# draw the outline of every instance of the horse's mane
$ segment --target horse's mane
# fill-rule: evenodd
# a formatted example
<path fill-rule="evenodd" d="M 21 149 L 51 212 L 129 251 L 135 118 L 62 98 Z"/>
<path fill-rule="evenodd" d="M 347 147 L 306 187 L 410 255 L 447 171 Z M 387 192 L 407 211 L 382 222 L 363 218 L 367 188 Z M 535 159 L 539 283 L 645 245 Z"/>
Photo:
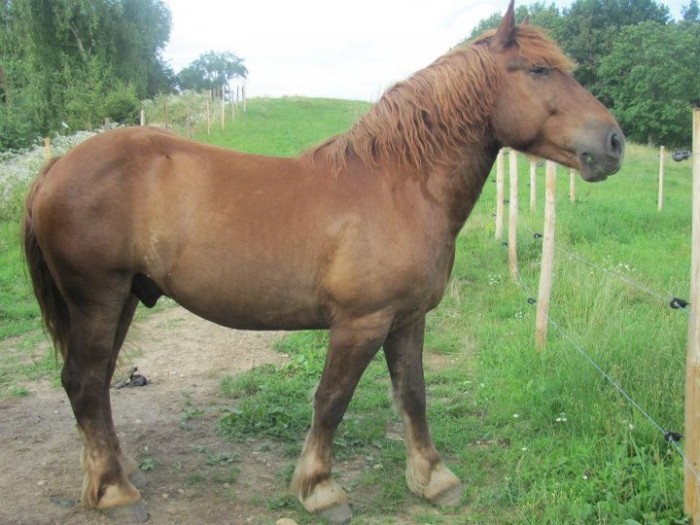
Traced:
<path fill-rule="evenodd" d="M 367 165 L 375 167 L 390 163 L 399 168 L 414 174 L 423 174 L 442 160 L 447 160 L 460 152 L 465 144 L 478 141 L 491 126 L 492 107 L 501 83 L 488 44 L 495 31 L 488 31 L 473 41 L 455 48 L 412 76 L 388 89 L 374 106 L 347 133 L 333 137 L 306 153 L 311 156 L 323 155 L 331 161 L 336 170 L 342 168 L 353 153 Z M 574 65 L 541 30 L 528 26 L 518 26 L 515 44 L 523 58 L 535 65 L 570 71 Z"/>

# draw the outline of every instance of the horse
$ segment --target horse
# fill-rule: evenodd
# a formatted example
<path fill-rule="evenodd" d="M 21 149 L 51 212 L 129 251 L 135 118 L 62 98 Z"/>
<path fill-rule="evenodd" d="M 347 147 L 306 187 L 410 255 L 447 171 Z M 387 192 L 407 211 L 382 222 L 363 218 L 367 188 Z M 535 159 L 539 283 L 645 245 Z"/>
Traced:
<path fill-rule="evenodd" d="M 512 0 L 497 29 L 454 49 L 390 89 L 348 131 L 294 157 L 277 158 L 240 153 L 187 140 L 169 132 L 145 128 L 127 128 L 101 133 L 44 167 L 28 193 L 22 227 L 24 251 L 46 330 L 63 359 L 61 381 L 72 407 L 83 446 L 82 504 L 95 509 L 133 509 L 138 519 L 144 513 L 140 492 L 132 482 L 138 466 L 121 448 L 111 415 L 109 387 L 117 358 L 138 303 L 151 307 L 165 295 L 197 315 L 230 328 L 261 330 L 329 329 L 329 342 L 323 372 L 313 398 L 313 417 L 290 486 L 307 511 L 320 514 L 333 523 L 347 523 L 352 514 L 346 494 L 331 475 L 332 440 L 363 372 L 380 348 L 385 354 L 395 402 L 405 429 L 407 489 L 435 504 L 459 504 L 462 483 L 443 462 L 430 436 L 422 361 L 426 314 L 440 303 L 454 264 L 456 238 L 478 199 L 499 150 L 506 146 L 574 168 L 588 181 L 600 181 L 619 170 L 625 145 L 623 133 L 608 110 L 572 78 L 572 63 L 541 29 L 515 22 Z"/>

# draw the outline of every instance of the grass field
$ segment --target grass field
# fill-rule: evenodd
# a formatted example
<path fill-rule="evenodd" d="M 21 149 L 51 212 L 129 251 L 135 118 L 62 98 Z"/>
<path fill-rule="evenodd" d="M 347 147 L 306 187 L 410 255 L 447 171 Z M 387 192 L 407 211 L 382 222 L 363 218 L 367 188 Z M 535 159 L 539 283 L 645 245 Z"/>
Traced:
<path fill-rule="evenodd" d="M 406 515 L 407 503 L 416 501 L 405 489 L 403 444 L 394 437 L 400 421 L 390 406 L 388 376 L 381 352 L 364 376 L 337 437 L 335 451 L 337 459 L 361 458 L 371 466 L 352 489 L 357 523 L 381 523 L 389 515 L 417 524 L 687 524 L 682 511 L 682 461 L 657 427 L 630 405 L 580 353 L 589 354 L 663 429 L 682 432 L 687 313 L 667 307 L 672 296 L 687 298 L 690 248 L 690 163 L 667 163 L 665 210 L 656 211 L 658 157 L 655 150 L 631 145 L 622 171 L 604 183 L 592 185 L 577 181 L 577 200 L 568 200 L 568 170 L 560 169 L 558 179 L 555 279 L 551 316 L 567 335 L 550 326 L 548 348 L 541 352 L 534 349 L 534 308 L 527 299 L 536 295 L 541 245 L 531 232 L 541 232 L 543 199 L 543 169 L 539 169 L 540 198 L 536 212 L 529 212 L 528 168 L 521 156 L 520 176 L 521 225 L 518 242 L 522 286 L 509 278 L 506 249 L 494 237 L 495 185 L 489 179 L 481 199 L 460 236 L 454 272 L 442 305 L 429 315 L 425 354 L 428 365 L 429 417 L 437 447 L 465 485 L 462 508 L 435 511 L 426 504 L 424 515 Z M 264 435 L 287 445 L 290 457 L 297 454 L 310 420 L 309 392 L 320 376 L 326 342 L 325 333 L 302 332 L 286 338 L 278 348 L 291 356 L 291 363 L 281 371 L 263 367 L 221 383 L 221 395 L 230 398 L 238 409 L 220 421 L 221 434 L 235 440 Z M 349 126 L 367 107 L 364 103 L 293 98 L 249 100 L 248 112 L 223 131 L 213 131 L 208 141 L 250 152 L 289 156 Z M 8 203 L 0 220 L 0 338 L 22 334 L 29 344 L 37 339 L 38 311 L 25 282 L 17 240 L 17 204 Z M 39 363 L 27 363 L 16 356 L 0 356 L 0 395 L 18 395 L 11 378 L 55 374 L 52 356 Z M 286 507 L 301 524 L 310 522 L 292 498 L 267 502 L 270 507 Z M 627 279 L 639 283 L 653 294 L 627 284 Z"/>

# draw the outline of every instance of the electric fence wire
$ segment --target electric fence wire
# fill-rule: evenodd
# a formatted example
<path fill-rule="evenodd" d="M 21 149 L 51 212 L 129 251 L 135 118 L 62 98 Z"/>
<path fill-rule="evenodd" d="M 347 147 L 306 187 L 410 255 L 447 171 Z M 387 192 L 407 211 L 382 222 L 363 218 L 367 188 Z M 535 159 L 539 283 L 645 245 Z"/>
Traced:
<path fill-rule="evenodd" d="M 604 268 L 589 260 L 573 252 L 563 249 L 555 242 L 554 246 L 556 250 L 590 267 L 617 279 L 634 288 L 654 298 L 663 302 L 668 306 L 675 310 L 684 311 L 686 315 L 690 315 L 687 302 L 671 294 L 658 292 L 620 273 L 613 270 Z M 525 221 L 519 221 L 532 235 L 538 238 L 539 234 L 534 231 Z"/>
<path fill-rule="evenodd" d="M 663 436 L 665 441 L 671 445 L 682 459 L 684 463 L 690 470 L 698 481 L 700 481 L 700 474 L 692 463 L 691 463 L 678 443 L 682 436 L 678 433 L 669 431 L 663 427 L 640 405 L 626 391 L 617 381 L 604 370 L 564 328 L 547 314 L 545 312 L 545 316 L 548 322 L 576 351 L 581 356 L 615 388 L 627 401 L 632 406 L 652 424 Z M 515 272 L 517 280 L 527 299 L 530 304 L 535 304 L 531 299 L 531 295 L 519 271 Z"/>
<path fill-rule="evenodd" d="M 638 403 L 634 399 L 618 382 L 599 365 L 581 345 L 576 342 L 562 326 L 550 317 L 548 313 L 544 313 L 547 321 L 576 352 L 582 357 L 600 374 L 604 377 L 606 381 L 626 399 L 629 404 L 633 407 L 653 425 L 663 436 L 665 441 L 672 446 L 692 473 L 696 480 L 700 481 L 700 474 L 695 467 L 690 461 L 683 450 L 678 443 L 682 437 L 681 434 L 667 430 L 663 427 Z M 516 269 L 515 276 L 529 304 L 533 306 L 536 302 L 533 297 L 524 281 L 520 272 Z"/>

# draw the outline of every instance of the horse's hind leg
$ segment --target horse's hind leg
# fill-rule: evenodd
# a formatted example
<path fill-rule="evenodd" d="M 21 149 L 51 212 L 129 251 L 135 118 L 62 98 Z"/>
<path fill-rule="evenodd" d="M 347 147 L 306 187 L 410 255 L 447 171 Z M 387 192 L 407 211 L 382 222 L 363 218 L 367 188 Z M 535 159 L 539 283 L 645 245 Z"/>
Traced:
<path fill-rule="evenodd" d="M 407 454 L 406 479 L 410 490 L 434 503 L 454 505 L 458 503 L 461 496 L 461 484 L 457 477 L 443 464 L 431 438 L 426 416 L 426 400 L 422 357 L 425 323 L 423 318 L 390 334 L 384 344 L 384 350 L 391 376 L 395 403 L 400 411 L 404 425 Z"/>
<path fill-rule="evenodd" d="M 111 382 L 116 366 L 119 353 L 125 339 L 139 301 L 135 295 L 130 295 L 123 308 L 117 327 L 110 364 L 107 372 L 106 391 L 105 395 L 109 397 L 109 390 Z M 135 486 L 140 488 L 146 484 L 145 478 L 139 469 L 137 462 L 130 457 L 123 453 L 113 423 L 111 407 L 111 403 L 106 403 L 105 420 L 111 435 L 113 446 L 120 459 L 121 464 L 125 474 Z"/>
<path fill-rule="evenodd" d="M 62 383 L 71 403 L 84 446 L 83 465 L 85 472 L 82 494 L 82 503 L 90 507 L 104 509 L 134 503 L 140 499 L 139 491 L 127 480 L 125 470 L 132 466 L 121 452 L 113 425 L 110 405 L 109 388 L 116 361 L 115 345 L 120 346 L 127 328 L 119 325 L 133 305 L 128 304 L 129 291 L 127 286 L 122 295 L 101 301 L 93 299 L 87 294 L 80 294 L 80 303 L 67 297 L 71 322 L 70 342 L 62 373 Z M 122 282 L 102 287 L 115 295 Z"/>

